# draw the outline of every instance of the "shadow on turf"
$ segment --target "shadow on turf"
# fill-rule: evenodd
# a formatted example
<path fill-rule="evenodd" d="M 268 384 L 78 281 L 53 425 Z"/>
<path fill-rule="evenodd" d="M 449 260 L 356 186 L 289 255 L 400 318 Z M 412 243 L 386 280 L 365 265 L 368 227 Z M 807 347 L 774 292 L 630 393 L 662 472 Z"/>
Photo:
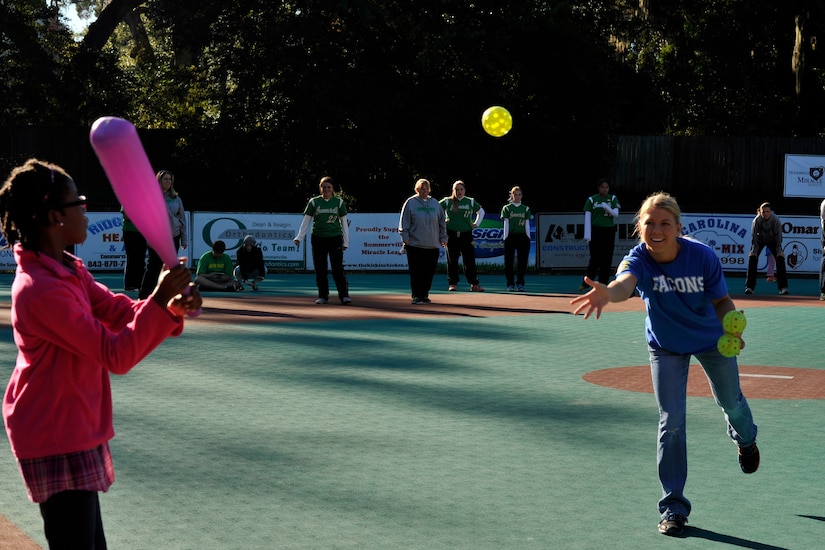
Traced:
<path fill-rule="evenodd" d="M 770 545 L 744 539 L 695 527 L 686 526 L 683 538 L 701 538 L 713 541 L 725 543 L 732 546 L 757 550 L 788 550 L 787 548 Z"/>

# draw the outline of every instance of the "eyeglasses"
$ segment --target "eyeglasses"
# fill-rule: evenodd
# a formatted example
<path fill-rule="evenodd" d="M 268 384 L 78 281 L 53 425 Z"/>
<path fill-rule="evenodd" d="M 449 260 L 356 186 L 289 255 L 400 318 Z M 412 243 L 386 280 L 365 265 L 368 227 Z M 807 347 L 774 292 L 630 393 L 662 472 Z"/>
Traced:
<path fill-rule="evenodd" d="M 71 207 L 82 206 L 85 210 L 87 206 L 87 198 L 83 195 L 79 195 L 77 200 L 64 203 L 59 207 L 62 209 Z"/>

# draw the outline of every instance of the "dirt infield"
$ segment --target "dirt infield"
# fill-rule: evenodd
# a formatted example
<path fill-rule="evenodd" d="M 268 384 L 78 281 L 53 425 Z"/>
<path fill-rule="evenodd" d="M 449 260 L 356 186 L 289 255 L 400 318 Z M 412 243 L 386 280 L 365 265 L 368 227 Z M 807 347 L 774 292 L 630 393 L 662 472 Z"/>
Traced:
<path fill-rule="evenodd" d="M 767 367 L 740 365 L 740 384 L 745 395 L 753 399 L 781 399 L 786 400 L 809 399 L 825 399 L 825 372 L 811 369 L 779 367 Z M 653 392 L 649 365 L 612 368 L 589 372 L 582 377 L 587 381 L 594 384 L 628 391 L 649 393 Z M 701 366 L 691 363 L 687 390 L 690 397 L 712 397 L 709 386 Z"/>
<path fill-rule="evenodd" d="M 13 524 L 0 514 L 0 550 L 41 550 L 41 547 L 33 541 Z"/>

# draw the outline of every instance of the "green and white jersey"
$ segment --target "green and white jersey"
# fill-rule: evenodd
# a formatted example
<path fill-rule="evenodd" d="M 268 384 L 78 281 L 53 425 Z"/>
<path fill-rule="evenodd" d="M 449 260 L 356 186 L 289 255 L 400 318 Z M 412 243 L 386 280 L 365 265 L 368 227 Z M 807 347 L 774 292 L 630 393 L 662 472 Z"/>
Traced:
<path fill-rule="evenodd" d="M 320 237 L 333 237 L 342 235 L 341 218 L 347 215 L 347 210 L 344 202 L 341 198 L 334 196 L 328 200 L 324 200 L 322 196 L 317 196 L 309 201 L 304 211 L 304 215 L 312 217 L 313 221 L 311 234 Z"/>
<path fill-rule="evenodd" d="M 511 203 L 507 203 L 502 209 L 500 216 L 502 220 L 509 219 L 509 230 L 508 235 L 513 235 L 526 234 L 529 220 L 533 217 L 530 208 L 522 203 L 518 205 Z"/>
<path fill-rule="evenodd" d="M 602 197 L 599 193 L 591 196 L 587 199 L 583 209 L 584 212 L 591 212 L 591 225 L 594 227 L 615 227 L 615 218 L 605 210 L 605 206 L 613 210 L 618 209 L 620 206 L 615 195 L 607 195 Z"/>
<path fill-rule="evenodd" d="M 481 205 L 469 197 L 465 196 L 455 204 L 451 197 L 444 197 L 439 203 L 445 211 L 447 229 L 451 231 L 462 232 L 468 232 L 473 229 L 472 224 L 476 213 L 482 209 Z"/>

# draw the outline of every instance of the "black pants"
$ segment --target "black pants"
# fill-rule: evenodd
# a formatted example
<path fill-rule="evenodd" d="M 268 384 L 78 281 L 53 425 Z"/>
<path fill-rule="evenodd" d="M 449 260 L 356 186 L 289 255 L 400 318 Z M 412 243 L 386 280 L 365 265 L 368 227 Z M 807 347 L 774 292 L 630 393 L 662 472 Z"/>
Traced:
<path fill-rule="evenodd" d="M 407 246 L 406 250 L 408 261 L 410 279 L 411 295 L 413 299 L 417 298 L 421 299 L 428 298 L 434 276 L 438 262 L 439 252 L 439 248 L 423 248 Z"/>
<path fill-rule="evenodd" d="M 465 277 L 470 286 L 479 284 L 477 273 L 474 242 L 473 241 L 472 231 L 462 232 L 448 231 L 447 257 L 448 277 L 448 285 L 457 285 L 459 281 L 458 269 L 459 257 L 463 258 L 462 264 Z"/>
<path fill-rule="evenodd" d="M 749 255 L 746 282 L 746 288 L 754 290 L 756 285 L 758 257 L 766 246 L 775 259 L 776 263 L 777 286 L 779 290 L 787 288 L 788 284 L 784 254 L 779 256 L 778 252 L 783 252 L 777 249 L 774 244 L 767 245 L 761 244 L 757 246 L 756 255 Z"/>
<path fill-rule="evenodd" d="M 349 296 L 348 289 L 348 283 L 344 272 L 343 261 L 343 236 L 329 237 L 318 237 L 313 235 L 311 239 L 312 251 L 318 297 L 327 299 L 329 295 L 328 270 L 327 258 L 329 259 L 333 280 L 335 284 L 339 299 Z"/>
<path fill-rule="evenodd" d="M 531 242 L 529 237 L 525 234 L 519 234 L 515 235 L 509 235 L 504 241 L 504 257 L 506 282 L 507 286 L 514 286 L 514 278 L 516 283 L 523 286 L 525 282 L 524 279 L 527 267 Z M 514 270 L 513 265 L 517 254 L 517 280 L 514 276 Z"/>
<path fill-rule="evenodd" d="M 149 257 L 146 269 L 142 279 L 138 296 L 139 299 L 144 299 L 150 296 L 157 284 L 160 273 L 162 269 L 163 263 L 158 254 L 150 246 L 149 251 Z M 175 252 L 179 251 L 181 238 L 178 236 L 174 238 Z M 166 266 L 170 268 L 175 266 Z"/>
<path fill-rule="evenodd" d="M 825 293 L 825 253 L 823 253 L 820 265 L 819 281 L 820 289 L 821 294 Z M 821 238 L 822 243 L 821 249 L 825 252 L 825 233 Z"/>
<path fill-rule="evenodd" d="M 616 231 L 616 227 L 603 227 L 593 226 L 591 230 L 591 240 L 589 244 L 590 258 L 586 274 L 592 280 L 596 280 L 604 284 L 608 284 L 612 273 L 612 265 L 614 250 L 614 244 Z"/>
<path fill-rule="evenodd" d="M 147 241 L 139 231 L 123 231 L 123 237 L 126 260 L 124 272 L 124 289 L 140 289 L 146 267 Z"/>
<path fill-rule="evenodd" d="M 43 518 L 45 534 L 48 541 L 50 550 L 106 550 L 107 546 L 105 538 L 99 503 L 98 493 L 93 491 L 67 490 L 54 495 L 40 505 L 41 514 Z"/>

